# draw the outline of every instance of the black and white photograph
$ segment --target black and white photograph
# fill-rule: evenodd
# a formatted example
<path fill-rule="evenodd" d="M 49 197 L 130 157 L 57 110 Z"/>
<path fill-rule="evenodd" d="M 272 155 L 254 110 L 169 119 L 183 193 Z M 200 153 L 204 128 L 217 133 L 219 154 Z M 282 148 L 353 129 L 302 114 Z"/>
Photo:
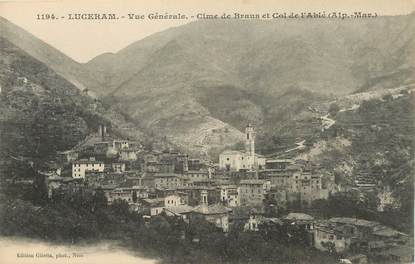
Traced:
<path fill-rule="evenodd" d="M 292 1 L 286 0 L 193 0 L 118 1 L 114 0 L 28 0 L 24 1 L 0 1 L 0 264 L 356 264 L 414 263 L 415 91 L 415 0 Z"/>

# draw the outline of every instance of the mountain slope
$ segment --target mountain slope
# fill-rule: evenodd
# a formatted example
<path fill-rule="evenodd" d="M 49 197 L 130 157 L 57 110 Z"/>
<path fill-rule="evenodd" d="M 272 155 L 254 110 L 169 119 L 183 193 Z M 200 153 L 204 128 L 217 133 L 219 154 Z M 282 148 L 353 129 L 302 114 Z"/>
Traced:
<path fill-rule="evenodd" d="M 37 60 L 4 38 L 0 37 L 0 86 L 1 90 L 0 97 L 0 159 L 2 165 L 7 164 L 10 159 L 23 157 L 33 161 L 43 161 L 54 158 L 57 151 L 63 151 L 71 148 L 90 133 L 95 132 L 99 124 L 106 124 L 111 128 L 111 132 L 115 134 L 125 134 L 132 137 L 141 137 L 140 131 L 133 125 L 127 122 L 121 113 L 86 95 L 65 79 L 41 62 Z M 1 166 L 2 172 L 7 172 L 7 166 Z M 130 130 L 121 128 L 130 126 Z"/>
<path fill-rule="evenodd" d="M 406 16 L 384 17 L 373 19 L 340 21 L 336 20 L 235 21 L 200 21 L 164 31 L 132 44 L 116 54 L 106 54 L 96 57 L 84 66 L 90 70 L 99 69 L 94 77 L 105 86 L 99 90 L 107 93 L 107 100 L 116 104 L 137 120 L 141 121 L 147 129 L 154 129 L 175 139 L 179 142 L 185 140 L 185 145 L 197 145 L 196 141 L 188 142 L 193 137 L 185 131 L 194 131 L 208 120 L 216 120 L 242 131 L 247 122 L 253 122 L 260 130 L 259 137 L 276 132 L 285 127 L 294 127 L 293 121 L 307 116 L 307 107 L 331 100 L 353 92 L 394 87 L 415 82 L 415 51 L 414 47 L 415 13 Z M 236 137 L 227 143 L 234 144 L 240 137 Z"/>
<path fill-rule="evenodd" d="M 98 56 L 85 65 L 91 70 L 98 68 L 99 73 L 110 82 L 106 85 L 109 91 L 116 89 L 120 92 L 130 92 L 144 86 L 148 88 L 159 88 L 164 86 L 166 81 L 186 81 L 186 76 L 174 76 L 198 64 L 205 72 L 198 73 L 200 79 L 228 81 L 233 82 L 239 80 L 244 89 L 269 90 L 274 93 L 293 84 L 317 92 L 340 94 L 351 92 L 368 85 L 369 80 L 392 74 L 398 70 L 413 70 L 414 44 L 415 14 L 405 16 L 382 17 L 375 19 L 339 21 L 334 20 L 256 21 L 199 21 L 158 33 L 132 44 L 115 54 L 106 54 Z M 153 77 L 168 74 L 162 80 Z M 176 67 L 168 68 L 173 63 Z M 193 77 L 192 82 L 199 81 Z M 233 77 L 236 79 L 222 79 Z"/>
<path fill-rule="evenodd" d="M 97 90 L 100 88 L 98 82 L 89 76 L 91 76 L 82 66 L 82 65 L 73 60 L 58 50 L 39 39 L 28 32 L 10 22 L 4 18 L 0 16 L 0 36 L 1 36 L 26 52 L 33 57 L 42 62 L 81 90 L 88 88 L 91 90 Z"/>
<path fill-rule="evenodd" d="M 393 198 L 397 199 L 400 210 L 406 216 L 405 221 L 408 226 L 413 226 L 414 191 L 415 149 L 415 110 L 415 100 L 414 96 L 415 88 L 405 89 L 391 89 L 381 97 L 376 97 L 377 91 L 373 93 L 372 97 L 362 101 L 357 108 L 340 111 L 330 116 L 336 121 L 328 130 L 322 133 L 326 139 L 318 142 L 313 146 L 308 154 L 310 159 L 321 164 L 335 175 L 338 183 L 345 184 L 353 183 L 360 175 L 367 175 L 364 179 L 370 179 L 380 187 L 391 191 Z M 361 96 L 367 98 L 367 94 Z M 332 144 L 335 140 L 338 144 Z"/>
<path fill-rule="evenodd" d="M 322 19 L 308 20 L 240 21 L 198 21 L 158 33 L 136 42 L 114 54 L 109 53 L 98 56 L 86 64 L 78 64 L 61 53 L 3 19 L 0 22 L 0 28 L 4 37 L 53 69 L 60 75 L 80 88 L 87 88 L 103 98 L 105 102 L 121 110 L 133 118 L 135 123 L 139 123 L 141 128 L 155 135 L 166 138 L 187 150 L 208 153 L 212 150 L 235 144 L 242 139 L 242 132 L 247 121 L 253 123 L 258 129 L 258 139 L 264 143 L 276 134 L 290 138 L 291 144 L 305 134 L 300 130 L 311 127 L 301 125 L 302 121 L 310 118 L 309 107 L 323 104 L 351 93 L 390 88 L 415 82 L 415 13 L 406 16 L 380 17 L 374 19 L 334 20 Z"/>

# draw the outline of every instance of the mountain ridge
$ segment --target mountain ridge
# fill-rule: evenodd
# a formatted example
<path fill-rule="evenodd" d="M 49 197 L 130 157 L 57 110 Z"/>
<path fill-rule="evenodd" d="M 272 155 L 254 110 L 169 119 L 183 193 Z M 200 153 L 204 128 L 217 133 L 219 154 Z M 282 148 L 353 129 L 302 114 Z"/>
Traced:
<path fill-rule="evenodd" d="M 87 136 L 96 132 L 99 125 L 105 124 L 114 136 L 119 136 L 142 140 L 142 132 L 125 118 L 122 113 L 96 99 L 92 98 L 43 63 L 2 37 L 0 37 L 0 88 L 0 123 L 1 149 L 0 153 L 1 161 L 7 160 L 9 155 L 30 157 L 34 160 L 46 160 L 55 156 L 57 151 L 62 151 L 70 149 L 76 145 Z"/>
<path fill-rule="evenodd" d="M 264 21 L 213 22 L 203 21 L 192 23 L 166 31 L 144 41 L 133 44 L 115 54 L 122 61 L 134 60 L 134 53 L 141 54 L 140 45 L 151 46 L 149 42 L 157 40 L 157 36 L 164 36 L 157 44 L 158 48 L 146 54 L 148 61 L 134 66 L 137 71 L 129 69 L 128 78 L 109 93 L 110 97 L 135 118 L 150 124 L 182 115 L 208 115 L 231 125 L 242 131 L 244 122 L 252 122 L 265 133 L 269 133 L 279 127 L 289 126 L 292 117 L 305 115 L 307 104 L 314 104 L 359 91 L 382 88 L 395 87 L 397 83 L 411 83 L 415 78 L 412 60 L 414 53 L 410 48 L 413 44 L 414 13 L 408 16 L 379 18 L 378 20 L 352 21 L 284 21 L 280 22 Z M 168 122 L 158 127 L 172 136 L 181 136 L 171 132 L 182 122 L 176 119 L 176 126 Z M 218 110 L 216 101 L 227 101 L 220 106 L 222 110 Z M 209 98 L 204 90 L 218 96 Z M 127 66 L 119 65 L 119 72 L 130 64 L 126 62 Z M 384 78 L 389 74 L 395 75 L 392 79 Z M 313 103 L 309 97 L 318 99 Z M 243 93 L 246 98 L 237 98 Z M 173 109 L 166 105 L 177 105 Z M 398 56 L 404 52 L 407 56 Z M 160 109 L 160 105 L 169 110 Z M 230 89 L 227 93 L 222 89 Z M 185 105 L 192 107 L 179 107 Z"/>
<path fill-rule="evenodd" d="M 34 54 L 64 77 L 98 95 L 107 103 L 127 114 L 145 130 L 170 139 L 187 150 L 198 150 L 201 142 L 217 142 L 203 145 L 204 152 L 237 144 L 246 123 L 251 122 L 257 127 L 259 137 L 266 141 L 270 134 L 289 132 L 294 125 L 309 115 L 307 107 L 323 103 L 348 94 L 395 87 L 399 84 L 409 84 L 415 81 L 415 13 L 402 16 L 381 17 L 374 19 L 341 21 L 322 19 L 311 20 L 245 21 L 197 21 L 156 33 L 131 44 L 117 52 L 101 54 L 84 64 L 57 65 L 52 61 L 46 60 L 44 54 Z M 190 133 L 205 135 L 204 141 Z M 16 37 L 8 32 L 7 37 L 16 42 Z M 26 40 L 21 46 L 30 47 Z M 292 138 L 301 137 L 294 132 Z"/>
<path fill-rule="evenodd" d="M 49 44 L 41 40 L 32 34 L 9 21 L 5 18 L 0 16 L 0 32 L 2 36 L 15 45 L 25 51 L 33 57 L 44 63 L 73 84 L 79 89 L 82 90 L 88 87 L 91 91 L 97 89 L 96 80 L 92 80 L 85 71 L 80 63 L 76 62 L 76 61 Z"/>

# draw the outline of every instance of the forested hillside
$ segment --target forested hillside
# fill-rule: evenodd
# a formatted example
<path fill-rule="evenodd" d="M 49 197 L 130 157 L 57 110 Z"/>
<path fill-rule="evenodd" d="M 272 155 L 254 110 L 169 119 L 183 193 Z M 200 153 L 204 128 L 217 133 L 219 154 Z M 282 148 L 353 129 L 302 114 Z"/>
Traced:
<path fill-rule="evenodd" d="M 408 232 L 412 232 L 414 196 L 415 150 L 415 119 L 414 106 L 415 100 L 413 91 L 404 89 L 399 93 L 394 95 L 388 94 L 381 97 L 364 100 L 352 109 L 344 110 L 333 103 L 329 117 L 335 121 L 331 127 L 316 134 L 308 148 L 298 155 L 298 158 L 306 158 L 321 165 L 330 173 L 334 174 L 336 183 L 344 188 L 352 188 L 361 194 L 357 196 L 357 203 L 363 203 L 362 207 L 369 216 L 381 217 L 376 212 L 376 206 L 379 202 L 377 194 L 385 191 L 390 192 L 396 201 L 393 208 L 389 208 L 388 216 L 384 218 L 391 224 Z M 363 180 L 376 184 L 377 188 L 375 191 L 362 191 L 355 188 L 355 180 Z M 358 213 L 356 207 L 352 207 L 352 213 Z M 344 210 L 338 214 L 343 216 L 348 214 Z M 328 211 L 335 214 L 335 206 Z M 338 203 L 337 208 L 343 208 Z"/>
<path fill-rule="evenodd" d="M 389 94 L 380 99 L 375 99 L 363 102 L 357 110 L 337 113 L 335 117 L 337 123 L 332 127 L 351 141 L 350 154 L 355 162 L 354 173 L 356 176 L 362 171 L 366 171 L 376 178 L 374 179 L 381 182 L 383 186 L 392 186 L 395 196 L 398 197 L 402 204 L 402 211 L 413 212 L 413 207 L 415 151 L 415 110 L 415 98 L 413 92 L 409 95 L 404 91 L 399 98 L 395 98 Z"/>
<path fill-rule="evenodd" d="M 0 38 L 0 85 L 1 89 L 0 100 L 0 142 L 1 146 L 0 151 L 1 162 L 5 164 L 18 160 L 37 161 L 45 161 L 54 157 L 57 151 L 63 151 L 72 148 L 88 134 L 96 131 L 99 124 L 105 124 L 112 128 L 113 133 L 119 133 L 118 127 L 128 124 L 123 116 L 109 106 L 89 97 L 86 93 L 81 91 L 45 65 L 12 44 L 4 38 Z M 2 166 L 2 176 L 9 172 L 6 166 Z M 137 129 L 136 135 L 140 134 Z"/>

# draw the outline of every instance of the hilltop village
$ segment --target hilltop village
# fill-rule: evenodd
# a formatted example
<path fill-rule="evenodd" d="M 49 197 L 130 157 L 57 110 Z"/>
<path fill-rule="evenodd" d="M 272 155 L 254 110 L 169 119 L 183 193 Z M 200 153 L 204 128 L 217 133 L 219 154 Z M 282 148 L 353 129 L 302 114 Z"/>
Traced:
<path fill-rule="evenodd" d="M 415 169 L 414 52 L 415 14 L 381 17 L 375 20 L 359 19 L 352 23 L 339 20 L 321 23 L 321 19 L 276 21 L 208 21 L 216 17 L 215 12 L 196 14 L 195 18 L 204 20 L 165 30 L 132 43 L 116 52 L 99 54 L 88 62 L 79 63 L 7 19 L 0 16 L 0 242 L 23 238 L 80 248 L 110 244 L 165 264 L 182 263 L 256 263 L 375 263 L 413 263 L 414 173 Z M 147 16 L 139 13 L 125 14 L 125 20 L 184 19 L 185 14 L 154 12 Z M 85 20 L 114 20 L 115 14 L 69 13 L 64 16 L 73 22 Z M 222 16 L 248 19 L 259 17 L 254 13 L 235 13 Z M 311 18 L 326 14 L 303 13 Z M 286 14 L 274 12 L 275 17 L 284 18 Z M 354 17 L 368 17 L 358 11 Z"/>
<path fill-rule="evenodd" d="M 104 193 L 108 204 L 119 202 L 128 203 L 129 211 L 138 213 L 147 223 L 159 215 L 176 218 L 186 224 L 202 219 L 211 223 L 226 234 L 237 227 L 244 232 L 258 232 L 265 229 L 270 234 L 284 230 L 286 236 L 295 239 L 300 229 L 307 245 L 318 250 L 350 256 L 349 263 L 365 263 L 367 256 L 390 260 L 405 261 L 414 257 L 411 250 L 412 241 L 408 235 L 376 222 L 356 218 L 340 217 L 327 218 L 314 216 L 310 207 L 314 202 L 328 199 L 332 195 L 343 191 L 341 186 L 336 184 L 333 176 L 329 174 L 318 164 L 313 164 L 306 160 L 267 158 L 255 152 L 255 128 L 248 124 L 245 130 L 245 151 L 225 150 L 220 154 L 218 163 L 190 157 L 186 154 L 170 150 L 147 150 L 138 142 L 112 136 L 105 125 L 100 125 L 96 132 L 72 149 L 58 153 L 56 160 L 50 162 L 37 171 L 44 176 L 48 197 L 52 201 L 59 195 L 76 190 L 99 191 Z M 375 184 L 362 180 L 355 180 L 356 188 L 374 188 Z M 378 210 L 393 204 L 392 197 L 382 197 Z"/>

